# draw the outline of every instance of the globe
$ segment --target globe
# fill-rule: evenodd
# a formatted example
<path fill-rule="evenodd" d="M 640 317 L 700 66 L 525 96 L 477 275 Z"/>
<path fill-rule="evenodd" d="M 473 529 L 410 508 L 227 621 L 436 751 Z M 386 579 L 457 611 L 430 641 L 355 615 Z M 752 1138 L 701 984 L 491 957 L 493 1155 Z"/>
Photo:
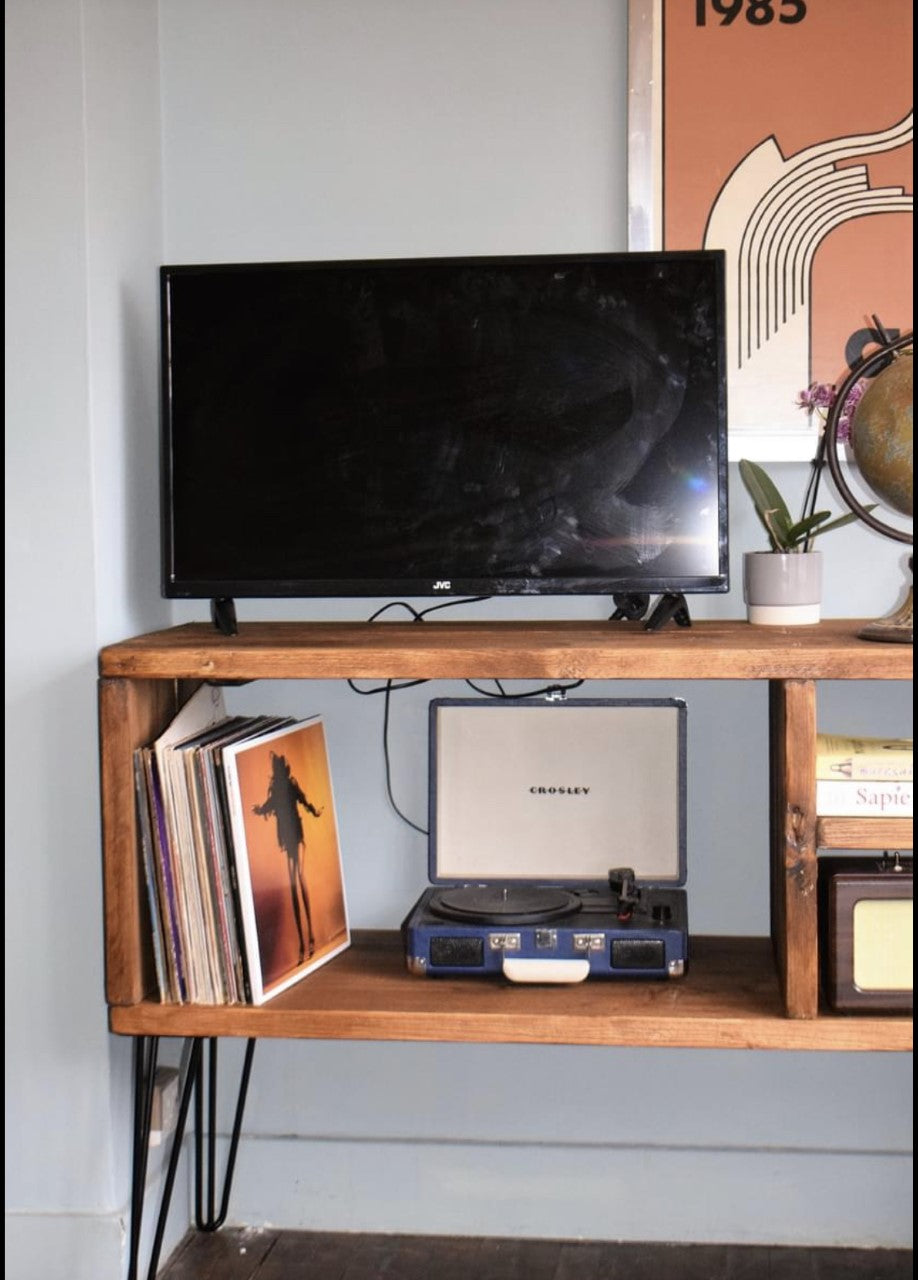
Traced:
<path fill-rule="evenodd" d="M 843 474 L 837 452 L 839 421 L 850 391 L 862 377 L 870 380 L 852 416 L 849 440 L 851 455 L 863 481 L 889 510 L 911 518 L 913 514 L 913 431 L 912 334 L 885 342 L 848 376 L 839 388 L 828 415 L 825 440 L 826 458 L 837 489 L 851 510 L 872 529 L 892 539 L 912 544 L 912 533 L 883 521 L 855 498 Z M 913 614 L 912 589 L 909 584 L 905 603 L 886 617 L 870 622 L 857 633 L 863 639 L 913 643 Z"/>
<path fill-rule="evenodd" d="M 908 516 L 913 516 L 913 405 L 912 352 L 899 355 L 871 382 L 858 403 L 852 419 L 849 443 L 861 477 L 877 497 L 895 511 Z"/>

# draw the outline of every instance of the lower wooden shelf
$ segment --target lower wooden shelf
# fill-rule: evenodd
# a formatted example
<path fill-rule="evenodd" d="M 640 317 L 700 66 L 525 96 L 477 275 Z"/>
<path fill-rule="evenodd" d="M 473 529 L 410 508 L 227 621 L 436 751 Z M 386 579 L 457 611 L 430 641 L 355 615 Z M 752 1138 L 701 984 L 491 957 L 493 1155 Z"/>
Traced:
<path fill-rule="evenodd" d="M 669 982 L 589 982 L 569 987 L 521 986 L 490 980 L 417 978 L 406 971 L 399 932 L 356 931 L 350 949 L 263 1006 L 179 1006 L 148 1001 L 110 1008 L 110 1028 L 118 1034 L 178 1037 L 219 1037 L 471 1042 L 742 1049 L 903 1051 L 912 1049 L 912 1018 L 824 1014 L 814 1019 L 793 1019 L 785 1016 L 769 938 L 692 938 L 687 977 Z"/>
<path fill-rule="evenodd" d="M 816 823 L 816 848 L 833 849 L 911 851 L 913 847 L 913 823 L 911 818 L 867 818 L 828 816 L 818 816 Z"/>

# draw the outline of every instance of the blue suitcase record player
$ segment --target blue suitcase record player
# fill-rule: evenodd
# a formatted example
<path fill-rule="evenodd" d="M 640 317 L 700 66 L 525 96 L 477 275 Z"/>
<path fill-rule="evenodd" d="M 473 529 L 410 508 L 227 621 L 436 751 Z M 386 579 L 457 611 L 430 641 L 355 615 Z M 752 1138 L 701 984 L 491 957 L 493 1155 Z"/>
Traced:
<path fill-rule="evenodd" d="M 515 982 L 572 983 L 587 979 L 668 979 L 684 975 L 689 958 L 686 895 L 686 707 L 680 699 L 569 699 L 557 696 L 537 699 L 434 699 L 430 705 L 430 791 L 429 885 L 402 924 L 408 969 L 417 975 L 499 977 Z"/>

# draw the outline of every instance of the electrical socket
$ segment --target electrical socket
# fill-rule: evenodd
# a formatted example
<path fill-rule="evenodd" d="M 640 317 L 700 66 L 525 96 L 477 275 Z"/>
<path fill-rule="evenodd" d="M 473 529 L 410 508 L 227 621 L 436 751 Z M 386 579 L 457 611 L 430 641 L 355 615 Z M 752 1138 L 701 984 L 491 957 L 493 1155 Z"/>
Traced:
<path fill-rule="evenodd" d="M 161 1066 L 156 1069 L 154 1084 L 149 1143 L 151 1147 L 160 1145 L 166 1135 L 174 1130 L 177 1122 L 179 1102 L 179 1072 L 177 1068 Z"/>

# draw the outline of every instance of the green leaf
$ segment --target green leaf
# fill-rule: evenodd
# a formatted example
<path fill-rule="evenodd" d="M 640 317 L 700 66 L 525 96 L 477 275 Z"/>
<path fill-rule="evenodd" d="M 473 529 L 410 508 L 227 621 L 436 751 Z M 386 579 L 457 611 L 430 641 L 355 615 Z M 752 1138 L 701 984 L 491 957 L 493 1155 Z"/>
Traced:
<path fill-rule="evenodd" d="M 739 465 L 740 475 L 752 499 L 759 517 L 767 533 L 774 550 L 788 550 L 792 547 L 787 541 L 788 532 L 793 522 L 788 509 L 778 490 L 765 471 L 756 464 L 746 459 L 741 459 Z"/>
<path fill-rule="evenodd" d="M 821 511 L 814 514 L 793 524 L 787 531 L 787 541 L 789 545 L 795 546 L 802 542 L 808 537 L 812 537 L 822 530 L 818 527 L 830 518 L 830 511 Z"/>
<path fill-rule="evenodd" d="M 764 525 L 775 550 L 789 550 L 792 545 L 790 517 L 776 510 L 769 510 L 760 513 Z"/>
<path fill-rule="evenodd" d="M 817 529 L 813 530 L 810 536 L 814 537 L 818 534 L 822 534 L 830 530 L 835 529 L 854 522 L 860 518 L 856 512 L 851 512 L 833 520 Z M 873 510 L 878 504 L 869 504 L 863 508 L 868 512 Z"/>
<path fill-rule="evenodd" d="M 783 525 L 789 526 L 792 522 L 788 508 L 776 487 L 765 471 L 757 464 L 743 458 L 739 464 L 740 475 L 760 515 L 764 520 L 766 513 L 772 513 Z"/>
<path fill-rule="evenodd" d="M 857 513 L 851 512 L 832 520 L 830 511 L 821 511 L 797 521 L 793 520 L 785 503 L 775 485 L 763 468 L 747 459 L 741 459 L 739 463 L 740 475 L 751 497 L 774 551 L 790 552 L 805 549 L 813 538 L 831 530 L 850 524 L 859 518 Z M 878 504 L 870 504 L 864 510 L 871 511 Z"/>

